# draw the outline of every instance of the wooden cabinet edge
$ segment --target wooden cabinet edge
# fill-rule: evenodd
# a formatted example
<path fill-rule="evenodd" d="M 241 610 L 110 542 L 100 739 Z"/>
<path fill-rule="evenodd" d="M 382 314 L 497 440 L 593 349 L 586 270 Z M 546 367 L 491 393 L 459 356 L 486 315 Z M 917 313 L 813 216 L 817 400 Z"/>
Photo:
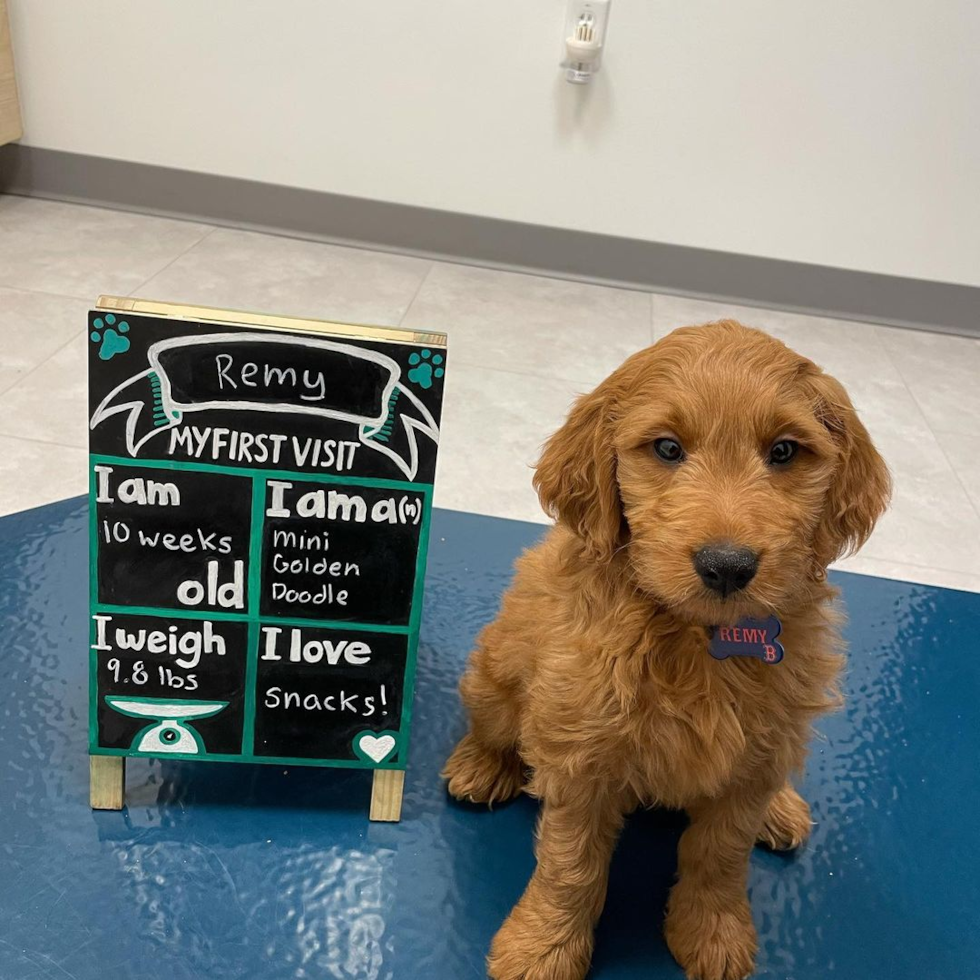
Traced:
<path fill-rule="evenodd" d="M 19 139 L 24 135 L 18 97 L 6 0 L 0 0 L 0 145 Z"/>

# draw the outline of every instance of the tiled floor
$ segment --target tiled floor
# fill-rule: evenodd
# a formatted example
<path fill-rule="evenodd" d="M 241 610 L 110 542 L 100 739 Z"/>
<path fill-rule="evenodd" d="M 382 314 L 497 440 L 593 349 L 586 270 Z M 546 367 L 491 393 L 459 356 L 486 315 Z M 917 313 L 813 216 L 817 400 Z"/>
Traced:
<path fill-rule="evenodd" d="M 447 330 L 451 355 L 436 503 L 445 508 L 544 522 L 530 485 L 530 468 L 544 439 L 559 424 L 574 395 L 589 389 L 631 353 L 681 325 L 730 315 L 770 331 L 838 376 L 847 386 L 894 473 L 895 505 L 861 554 L 841 566 L 867 574 L 980 591 L 980 440 L 975 420 L 980 414 L 980 341 L 488 270 L 151 217 L 15 197 L 0 197 L 0 515 L 85 492 L 85 310 L 101 292 L 269 312 Z"/>

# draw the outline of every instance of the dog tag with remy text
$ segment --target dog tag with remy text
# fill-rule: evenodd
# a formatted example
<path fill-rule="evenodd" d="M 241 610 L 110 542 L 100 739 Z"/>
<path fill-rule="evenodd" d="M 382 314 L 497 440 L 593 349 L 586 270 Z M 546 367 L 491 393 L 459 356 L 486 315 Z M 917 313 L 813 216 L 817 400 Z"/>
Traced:
<path fill-rule="evenodd" d="M 733 626 L 713 627 L 709 642 L 709 651 L 716 660 L 724 660 L 731 656 L 752 657 L 759 659 L 768 664 L 777 664 L 783 659 L 784 649 L 777 639 L 781 629 L 781 623 L 774 615 L 762 620 L 747 618 L 740 620 Z"/>

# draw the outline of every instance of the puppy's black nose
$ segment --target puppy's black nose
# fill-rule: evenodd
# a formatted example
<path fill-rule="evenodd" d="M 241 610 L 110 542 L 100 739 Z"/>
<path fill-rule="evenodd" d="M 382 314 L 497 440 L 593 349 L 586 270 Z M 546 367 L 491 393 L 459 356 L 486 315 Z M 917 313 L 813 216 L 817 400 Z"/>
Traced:
<path fill-rule="evenodd" d="M 758 567 L 758 556 L 750 549 L 729 544 L 705 546 L 694 555 L 693 562 L 696 571 L 706 587 L 724 597 L 745 588 L 756 574 Z"/>

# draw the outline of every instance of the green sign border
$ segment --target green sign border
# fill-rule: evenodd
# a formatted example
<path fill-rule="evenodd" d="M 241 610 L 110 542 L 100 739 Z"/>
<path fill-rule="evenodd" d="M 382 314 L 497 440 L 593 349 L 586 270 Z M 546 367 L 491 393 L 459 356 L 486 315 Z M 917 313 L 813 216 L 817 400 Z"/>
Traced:
<path fill-rule="evenodd" d="M 89 679 L 89 753 L 93 755 L 344 768 L 405 770 L 413 710 L 419 634 L 432 505 L 432 484 L 290 471 L 190 463 L 178 460 L 145 459 L 89 454 L 89 578 L 90 582 Z M 263 480 L 283 478 L 303 482 L 415 491 L 424 497 L 410 619 L 408 626 L 388 626 L 328 620 L 292 619 L 259 616 L 259 593 L 265 497 Z M 252 479 L 252 505 L 249 550 L 248 608 L 246 614 L 108 604 L 98 602 L 98 537 L 95 466 L 99 464 L 189 472 L 215 473 Z M 242 754 L 199 753 L 151 753 L 98 746 L 98 724 L 97 653 L 94 649 L 95 613 L 146 615 L 176 618 L 242 622 L 248 624 Z M 253 754 L 259 627 L 262 622 L 377 633 L 396 633 L 408 636 L 397 759 L 377 764 L 359 757 L 347 760 L 327 760 L 311 758 L 259 756 Z"/>

